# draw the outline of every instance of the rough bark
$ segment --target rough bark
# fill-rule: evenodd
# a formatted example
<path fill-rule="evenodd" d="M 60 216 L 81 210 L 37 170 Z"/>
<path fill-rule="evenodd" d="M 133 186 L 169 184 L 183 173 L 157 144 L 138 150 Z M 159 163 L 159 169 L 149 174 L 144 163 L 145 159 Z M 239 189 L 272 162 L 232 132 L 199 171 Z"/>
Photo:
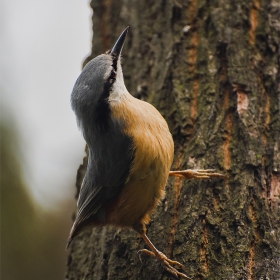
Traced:
<path fill-rule="evenodd" d="M 280 225 L 279 221 L 280 167 L 280 54 L 279 43 L 280 21 L 280 2 L 267 0 L 229 1 L 218 0 L 214 1 L 201 0 L 183 1 L 170 0 L 154 1 L 104 1 L 91 1 L 93 12 L 93 30 L 92 53 L 88 60 L 109 49 L 122 30 L 129 24 L 130 28 L 123 52 L 123 70 L 127 87 L 131 94 L 153 104 L 166 118 L 174 138 L 176 152 L 173 169 L 200 168 L 214 168 L 230 177 L 227 181 L 219 180 L 203 181 L 170 179 L 166 189 L 166 197 L 153 215 L 153 220 L 148 228 L 148 235 L 157 248 L 186 266 L 186 274 L 194 279 L 280 279 Z M 66 279 L 172 279 L 171 275 L 164 271 L 155 260 L 145 257 L 140 262 L 137 251 L 147 246 L 133 230 L 105 227 L 90 230 L 77 237 L 69 251 Z"/>

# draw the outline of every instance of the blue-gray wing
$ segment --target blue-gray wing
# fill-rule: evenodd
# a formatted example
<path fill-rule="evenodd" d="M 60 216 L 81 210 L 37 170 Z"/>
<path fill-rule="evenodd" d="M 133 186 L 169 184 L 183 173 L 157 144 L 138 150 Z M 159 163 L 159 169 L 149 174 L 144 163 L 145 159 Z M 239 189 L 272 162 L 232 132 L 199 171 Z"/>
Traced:
<path fill-rule="evenodd" d="M 134 151 L 133 140 L 128 136 L 123 133 L 123 130 L 120 124 L 109 123 L 109 129 L 102 129 L 97 132 L 94 138 L 86 139 L 89 147 L 89 156 L 87 170 L 83 182 L 78 201 L 78 208 L 76 220 L 71 231 L 70 238 L 74 237 L 79 230 L 88 222 L 95 217 L 94 215 L 101 209 L 104 204 L 119 194 L 123 187 L 129 175 L 130 170 L 132 166 L 134 157 Z"/>

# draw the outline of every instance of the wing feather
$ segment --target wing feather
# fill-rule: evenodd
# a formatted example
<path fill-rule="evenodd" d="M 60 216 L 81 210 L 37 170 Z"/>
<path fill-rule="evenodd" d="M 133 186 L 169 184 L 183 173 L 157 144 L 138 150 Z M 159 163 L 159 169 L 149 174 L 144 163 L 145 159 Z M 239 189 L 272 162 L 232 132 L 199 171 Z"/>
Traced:
<path fill-rule="evenodd" d="M 134 158 L 134 151 L 133 140 L 128 136 L 124 134 L 121 124 L 111 122 L 109 128 L 109 129 L 99 131 L 95 135 L 94 139 L 86 139 L 89 147 L 89 156 L 87 170 L 83 181 L 82 186 L 78 200 L 78 209 L 76 219 L 71 231 L 70 238 L 71 240 L 79 231 L 87 221 L 96 218 L 95 215 L 104 204 L 119 194 L 125 184 L 132 166 Z"/>

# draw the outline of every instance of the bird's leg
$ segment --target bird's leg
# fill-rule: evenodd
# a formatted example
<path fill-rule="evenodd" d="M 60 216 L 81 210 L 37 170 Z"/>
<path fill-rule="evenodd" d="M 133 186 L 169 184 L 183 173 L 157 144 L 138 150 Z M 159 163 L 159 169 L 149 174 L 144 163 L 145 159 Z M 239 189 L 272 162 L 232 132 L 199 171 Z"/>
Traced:
<path fill-rule="evenodd" d="M 156 257 L 166 270 L 172 274 L 176 277 L 183 277 L 181 278 L 192 280 L 191 278 L 184 274 L 180 272 L 172 266 L 174 266 L 175 265 L 181 267 L 179 268 L 184 268 L 184 266 L 180 263 L 176 261 L 171 260 L 165 255 L 162 252 L 158 251 L 149 239 L 145 233 L 141 233 L 139 232 L 142 237 L 148 246 L 150 247 L 151 251 L 150 251 L 146 249 L 141 250 L 137 253 L 145 254 L 154 257 Z"/>
<path fill-rule="evenodd" d="M 195 170 L 189 169 L 185 169 L 187 170 L 173 171 L 169 171 L 169 176 L 173 176 L 188 179 L 198 179 L 196 180 L 205 179 L 209 179 L 212 177 L 222 178 L 224 179 L 228 177 L 219 173 L 216 173 L 214 169 L 199 169 Z"/>

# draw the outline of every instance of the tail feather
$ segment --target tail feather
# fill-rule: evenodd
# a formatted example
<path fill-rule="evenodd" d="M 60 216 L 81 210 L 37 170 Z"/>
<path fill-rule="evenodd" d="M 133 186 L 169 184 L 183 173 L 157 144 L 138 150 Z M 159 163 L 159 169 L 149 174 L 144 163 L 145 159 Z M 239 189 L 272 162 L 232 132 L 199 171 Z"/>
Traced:
<path fill-rule="evenodd" d="M 74 238 L 69 237 L 66 245 L 66 251 L 69 247 L 69 246 L 71 243 L 73 239 Z"/>
<path fill-rule="evenodd" d="M 71 229 L 67 243 L 66 247 L 66 251 L 68 249 L 74 238 L 78 233 L 79 232 L 79 228 L 77 222 L 75 221 Z"/>

